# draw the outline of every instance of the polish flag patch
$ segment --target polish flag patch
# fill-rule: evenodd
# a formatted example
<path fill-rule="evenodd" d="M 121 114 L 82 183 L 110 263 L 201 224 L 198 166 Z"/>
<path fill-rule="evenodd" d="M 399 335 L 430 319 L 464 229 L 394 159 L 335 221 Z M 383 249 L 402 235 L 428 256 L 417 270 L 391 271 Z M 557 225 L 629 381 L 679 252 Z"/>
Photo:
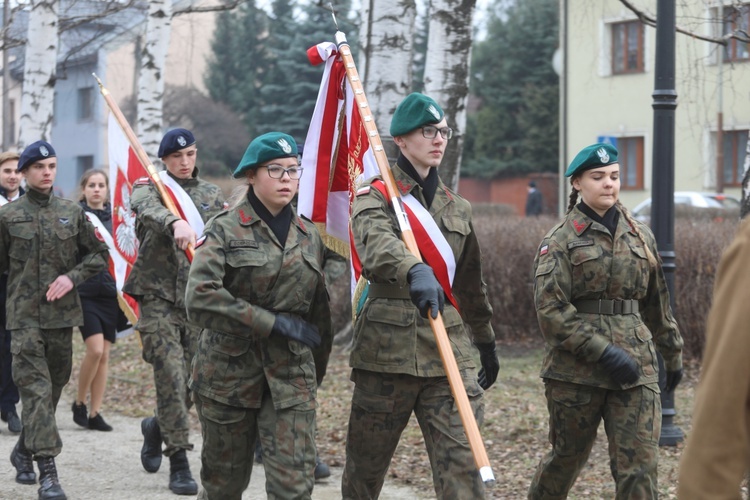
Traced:
<path fill-rule="evenodd" d="M 206 236 L 204 235 L 197 240 L 195 246 L 196 249 L 200 247 L 205 241 L 206 240 Z"/>
<path fill-rule="evenodd" d="M 547 254 L 548 252 L 548 245 L 544 245 L 540 248 L 539 255 L 542 256 L 543 256 Z"/>
<path fill-rule="evenodd" d="M 370 191 L 370 186 L 368 185 L 369 186 L 364 186 L 358 189 L 356 193 L 356 196 L 364 195 L 369 193 Z"/>

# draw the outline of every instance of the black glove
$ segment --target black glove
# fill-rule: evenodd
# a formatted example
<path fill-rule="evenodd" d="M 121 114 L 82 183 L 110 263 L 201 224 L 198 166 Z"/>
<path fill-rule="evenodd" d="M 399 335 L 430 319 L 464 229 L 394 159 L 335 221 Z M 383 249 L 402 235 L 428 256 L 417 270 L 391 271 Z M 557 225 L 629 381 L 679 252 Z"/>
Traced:
<path fill-rule="evenodd" d="M 496 349 L 496 343 L 494 342 L 487 343 L 475 344 L 480 353 L 480 360 L 482 367 L 479 372 L 478 377 L 478 383 L 485 391 L 492 386 L 497 379 L 500 367 Z"/>
<path fill-rule="evenodd" d="M 683 376 L 683 369 L 679 369 L 674 371 L 666 371 L 666 377 L 665 392 L 673 392 L 681 380 Z"/>
<path fill-rule="evenodd" d="M 444 293 L 442 287 L 436 278 L 432 269 L 427 265 L 423 263 L 418 263 L 409 269 L 407 276 L 410 296 L 412 301 L 419 311 L 422 318 L 427 318 L 429 312 L 434 320 L 438 315 L 438 311 L 442 312 L 444 307 Z"/>
<path fill-rule="evenodd" d="M 621 385 L 627 385 L 635 382 L 639 378 L 638 367 L 634 359 L 624 350 L 610 343 L 605 349 L 599 360 L 599 361 L 609 373 L 613 380 Z"/>
<path fill-rule="evenodd" d="M 296 316 L 284 315 L 278 314 L 272 327 L 271 334 L 281 335 L 290 339 L 298 341 L 306 345 L 311 348 L 315 348 L 319 347 L 321 343 L 321 339 L 316 326 L 310 324 Z"/>

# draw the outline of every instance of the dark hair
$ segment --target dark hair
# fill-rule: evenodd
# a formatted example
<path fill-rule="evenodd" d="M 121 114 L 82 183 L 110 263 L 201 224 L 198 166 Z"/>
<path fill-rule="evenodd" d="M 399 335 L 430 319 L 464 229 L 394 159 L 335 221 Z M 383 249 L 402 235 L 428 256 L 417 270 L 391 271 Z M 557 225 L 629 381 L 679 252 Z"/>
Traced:
<path fill-rule="evenodd" d="M 80 190 L 79 201 L 86 201 L 84 193 L 85 187 L 88 181 L 93 175 L 100 174 L 104 176 L 107 187 L 109 189 L 109 178 L 107 172 L 101 169 L 90 169 L 85 172 L 81 178 L 79 185 Z"/>

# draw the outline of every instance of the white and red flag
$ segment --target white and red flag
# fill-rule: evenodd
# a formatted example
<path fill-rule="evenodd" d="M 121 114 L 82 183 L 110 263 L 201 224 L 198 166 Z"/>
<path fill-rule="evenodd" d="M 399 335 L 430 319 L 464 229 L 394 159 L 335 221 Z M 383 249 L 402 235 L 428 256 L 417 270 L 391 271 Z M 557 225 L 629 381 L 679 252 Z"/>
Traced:
<path fill-rule="evenodd" d="M 137 302 L 130 296 L 122 292 L 122 288 L 137 258 L 139 245 L 135 231 L 136 215 L 131 211 L 130 200 L 133 185 L 136 180 L 148 175 L 146 169 L 141 163 L 113 114 L 110 113 L 108 125 L 108 135 L 110 194 L 112 209 L 112 235 L 103 235 L 109 247 L 110 261 L 110 269 L 116 281 L 120 306 L 127 317 L 134 325 L 138 315 Z"/>
<path fill-rule="evenodd" d="M 308 58 L 313 65 L 326 64 L 314 112 L 305 142 L 302 163 L 304 174 L 299 186 L 298 211 L 316 223 L 329 247 L 352 259 L 352 293 L 360 276 L 361 268 L 350 237 L 349 220 L 352 204 L 357 188 L 367 179 L 379 173 L 376 161 L 371 149 L 368 137 L 357 110 L 353 91 L 346 78 L 346 72 L 335 43 L 326 42 L 307 49 Z"/>

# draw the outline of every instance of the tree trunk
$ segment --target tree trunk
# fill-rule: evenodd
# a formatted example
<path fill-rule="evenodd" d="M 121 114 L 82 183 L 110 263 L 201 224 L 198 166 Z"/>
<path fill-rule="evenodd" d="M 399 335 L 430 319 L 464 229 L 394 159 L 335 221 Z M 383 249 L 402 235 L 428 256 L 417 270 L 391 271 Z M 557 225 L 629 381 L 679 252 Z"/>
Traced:
<path fill-rule="evenodd" d="M 371 108 L 388 157 L 395 158 L 397 149 L 389 133 L 391 118 L 398 104 L 411 90 L 413 41 L 416 13 L 415 0 L 366 0 L 362 2 L 363 26 L 360 32 L 360 47 L 358 69 Z"/>
<path fill-rule="evenodd" d="M 165 87 L 164 75 L 166 58 L 171 35 L 172 0 L 158 0 L 149 2 L 145 39 L 141 54 L 140 73 L 138 79 L 137 112 L 137 133 L 143 147 L 150 158 L 155 159 L 162 136 L 163 111 L 162 106 Z"/>
<path fill-rule="evenodd" d="M 58 2 L 33 0 L 29 16 L 23 82 L 20 123 L 19 146 L 23 147 L 38 140 L 50 141 L 54 106 L 54 89 L 55 85 L 58 47 Z"/>
<path fill-rule="evenodd" d="M 466 108 L 469 91 L 469 78 L 472 38 L 472 20 L 476 0 L 430 0 L 430 20 L 424 78 L 424 93 L 437 101 L 445 112 L 447 124 L 455 130 L 440 167 L 440 176 L 444 183 L 453 189 L 457 189 L 466 123 Z"/>
<path fill-rule="evenodd" d="M 743 220 L 747 214 L 750 213 L 750 133 L 749 131 L 746 149 L 746 154 L 744 164 L 744 172 L 742 184 L 742 199 L 740 216 Z"/>

